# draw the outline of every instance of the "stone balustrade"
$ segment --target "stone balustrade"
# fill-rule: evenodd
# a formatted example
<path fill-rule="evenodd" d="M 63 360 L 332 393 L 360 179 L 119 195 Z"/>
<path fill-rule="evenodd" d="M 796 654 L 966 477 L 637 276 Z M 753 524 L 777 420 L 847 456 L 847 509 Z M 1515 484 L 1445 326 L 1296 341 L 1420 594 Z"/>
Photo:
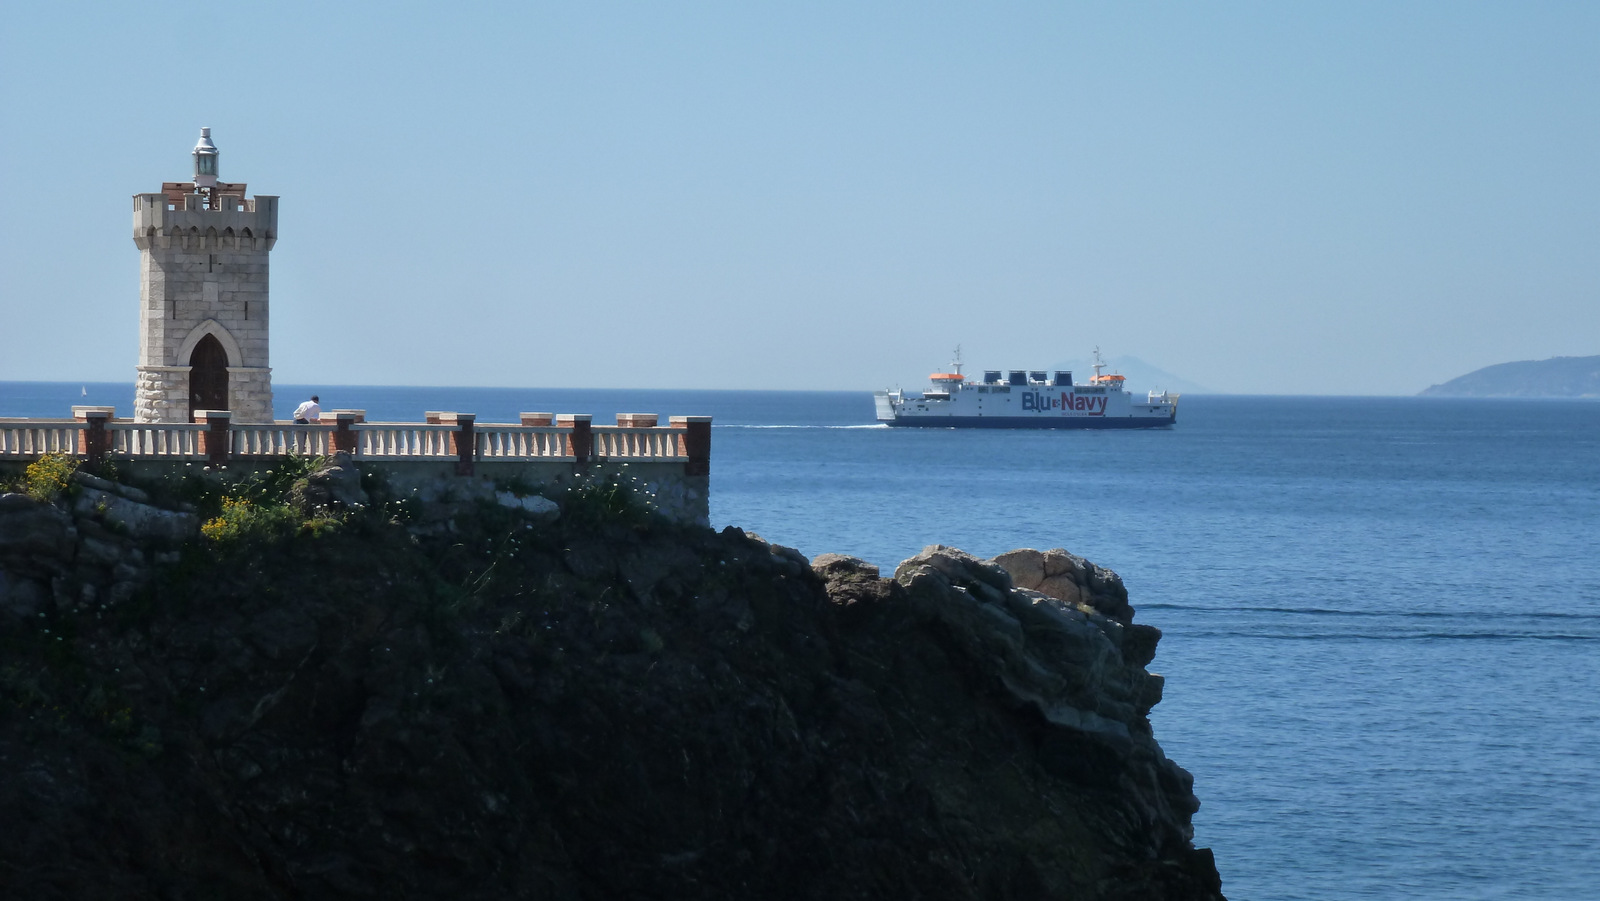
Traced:
<path fill-rule="evenodd" d="M 231 460 L 268 459 L 292 455 L 321 456 L 342 450 L 369 461 L 455 460 L 469 471 L 479 461 L 624 462 L 681 463 L 709 469 L 710 417 L 672 417 L 664 427 L 655 414 L 617 414 L 618 425 L 595 425 L 586 414 L 523 413 L 518 423 L 479 423 L 473 414 L 430 410 L 423 422 L 366 422 L 364 410 L 333 410 L 318 423 L 303 425 L 291 422 L 235 423 L 227 411 L 196 411 L 193 423 L 149 423 L 115 418 L 114 407 L 74 407 L 74 419 L 0 419 L 0 459 L 29 460 L 51 453 L 133 460 L 149 459 L 224 462 Z"/>

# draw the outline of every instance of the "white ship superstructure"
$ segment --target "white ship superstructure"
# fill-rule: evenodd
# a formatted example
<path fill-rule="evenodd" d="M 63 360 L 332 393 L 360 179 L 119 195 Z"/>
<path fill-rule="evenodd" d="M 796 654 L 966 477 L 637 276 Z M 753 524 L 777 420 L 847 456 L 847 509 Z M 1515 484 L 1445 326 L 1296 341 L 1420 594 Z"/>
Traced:
<path fill-rule="evenodd" d="M 1125 376 L 1101 373 L 1105 366 L 1095 350 L 1094 375 L 1087 384 L 1075 384 L 1071 371 L 987 370 L 980 381 L 962 375 L 959 348 L 951 371 L 931 374 L 931 387 L 920 395 L 892 389 L 875 393 L 877 420 L 892 426 L 963 428 L 1054 428 L 1085 429 L 1170 427 L 1175 424 L 1178 394 L 1150 391 L 1142 403 L 1124 389 Z"/>

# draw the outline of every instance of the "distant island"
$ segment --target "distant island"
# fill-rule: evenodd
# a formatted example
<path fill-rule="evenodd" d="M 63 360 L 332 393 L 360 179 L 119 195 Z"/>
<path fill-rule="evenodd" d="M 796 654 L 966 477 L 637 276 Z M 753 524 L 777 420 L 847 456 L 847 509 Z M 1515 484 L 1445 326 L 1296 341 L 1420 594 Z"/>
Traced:
<path fill-rule="evenodd" d="M 1558 357 L 1537 361 L 1516 361 L 1488 366 L 1419 392 L 1420 396 L 1466 397 L 1600 397 L 1600 356 Z"/>

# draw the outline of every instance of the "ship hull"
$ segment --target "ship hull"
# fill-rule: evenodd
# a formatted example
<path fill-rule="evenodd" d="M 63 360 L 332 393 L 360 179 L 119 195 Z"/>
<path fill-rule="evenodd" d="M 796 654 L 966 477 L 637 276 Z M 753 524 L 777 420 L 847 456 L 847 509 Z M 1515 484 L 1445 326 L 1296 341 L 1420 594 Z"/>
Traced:
<path fill-rule="evenodd" d="M 885 425 L 898 428 L 943 428 L 1100 430 L 1153 429 L 1173 428 L 1176 417 L 1065 417 L 1055 418 L 1033 417 L 969 417 L 939 416 L 927 417 L 902 416 L 880 421 Z"/>

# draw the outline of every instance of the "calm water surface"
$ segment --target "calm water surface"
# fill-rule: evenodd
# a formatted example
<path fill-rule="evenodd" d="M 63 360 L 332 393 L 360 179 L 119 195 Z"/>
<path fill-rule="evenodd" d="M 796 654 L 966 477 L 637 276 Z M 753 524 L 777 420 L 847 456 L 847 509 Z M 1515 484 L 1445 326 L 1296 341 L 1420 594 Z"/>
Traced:
<path fill-rule="evenodd" d="M 519 410 L 713 414 L 713 523 L 738 525 L 808 553 L 849 552 L 889 569 L 927 543 L 951 544 L 987 556 L 1020 546 L 1065 547 L 1122 573 L 1142 620 L 1166 632 L 1153 669 L 1168 676 L 1166 699 L 1152 715 L 1162 746 L 1197 777 L 1197 843 L 1212 847 L 1232 899 L 1582 899 L 1600 894 L 1600 402 L 1344 398 L 1185 397 L 1176 430 L 1149 432 L 1022 432 L 893 430 L 872 425 L 869 394 L 376 388 L 320 388 L 325 407 L 365 407 L 371 419 L 417 419 L 424 408 L 477 412 L 481 421 L 511 421 Z M 0 382 L 0 415 L 63 415 L 71 403 L 113 403 L 131 410 L 132 385 L 77 386 Z M 279 416 L 309 391 L 278 386 Z"/>

